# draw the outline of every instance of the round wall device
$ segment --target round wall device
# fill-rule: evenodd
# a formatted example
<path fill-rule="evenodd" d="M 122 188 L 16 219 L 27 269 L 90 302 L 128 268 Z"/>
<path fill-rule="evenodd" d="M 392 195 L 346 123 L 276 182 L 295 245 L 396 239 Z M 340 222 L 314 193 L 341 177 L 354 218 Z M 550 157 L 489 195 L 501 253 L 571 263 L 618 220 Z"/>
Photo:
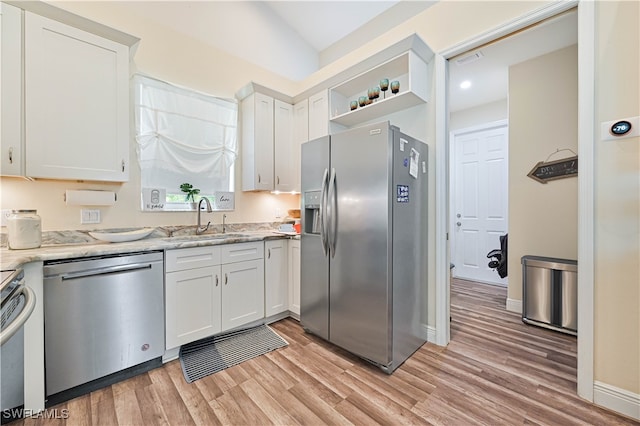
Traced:
<path fill-rule="evenodd" d="M 627 133 L 631 130 L 632 126 L 630 122 L 625 120 L 621 120 L 613 124 L 610 129 L 611 134 L 618 136 L 619 136 L 623 135 Z"/>

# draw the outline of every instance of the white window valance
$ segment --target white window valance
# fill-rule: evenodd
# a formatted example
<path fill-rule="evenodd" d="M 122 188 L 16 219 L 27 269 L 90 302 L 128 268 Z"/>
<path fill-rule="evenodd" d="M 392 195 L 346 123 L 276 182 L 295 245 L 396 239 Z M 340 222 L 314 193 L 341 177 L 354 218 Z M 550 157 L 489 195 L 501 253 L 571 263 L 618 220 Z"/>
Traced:
<path fill-rule="evenodd" d="M 233 166 L 237 156 L 237 129 L 238 107 L 236 100 L 223 99 L 197 92 L 141 75 L 136 75 L 133 79 L 135 94 L 135 116 L 137 151 L 141 174 L 141 188 L 163 188 L 168 193 L 180 193 L 180 184 L 187 182 L 200 189 L 202 195 L 211 194 L 217 191 L 233 191 Z"/>

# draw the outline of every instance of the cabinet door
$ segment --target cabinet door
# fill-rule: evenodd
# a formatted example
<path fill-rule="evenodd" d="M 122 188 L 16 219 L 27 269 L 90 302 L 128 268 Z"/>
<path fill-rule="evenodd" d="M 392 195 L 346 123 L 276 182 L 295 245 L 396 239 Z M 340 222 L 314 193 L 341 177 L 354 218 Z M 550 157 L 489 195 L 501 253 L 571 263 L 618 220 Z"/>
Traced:
<path fill-rule="evenodd" d="M 289 300 L 289 310 L 293 313 L 299 316 L 300 314 L 300 240 L 290 240 L 288 246 L 288 266 Z"/>
<path fill-rule="evenodd" d="M 274 157 L 275 173 L 275 190 L 279 191 L 288 192 L 293 191 L 295 187 L 295 164 L 296 158 L 294 149 L 293 128 L 293 106 L 279 100 L 275 100 L 274 105 L 275 110 L 274 123 L 275 145 Z"/>
<path fill-rule="evenodd" d="M 0 91 L 1 95 L 0 118 L 0 136 L 1 152 L 0 175 L 24 175 L 24 165 L 22 127 L 22 44 L 21 37 L 22 26 L 21 9 L 4 3 L 0 3 Z"/>
<path fill-rule="evenodd" d="M 301 145 L 309 140 L 309 117 L 308 100 L 306 99 L 294 105 L 293 147 L 294 167 L 293 174 L 294 172 L 295 180 L 294 191 L 299 192 L 301 191 Z"/>
<path fill-rule="evenodd" d="M 281 240 L 265 241 L 265 316 L 267 317 L 287 311 L 289 302 L 288 291 L 288 273 L 287 262 L 288 258 L 287 247 L 287 240 Z"/>
<path fill-rule="evenodd" d="M 239 327 L 260 319 L 264 318 L 264 259 L 222 265 L 223 284 L 222 293 L 222 330 L 224 331 Z"/>
<path fill-rule="evenodd" d="M 171 349 L 193 341 L 219 333 L 221 329 L 221 314 L 220 310 L 221 298 L 221 273 L 220 266 L 213 266 L 168 273 L 167 272 L 165 285 L 166 323 L 166 350 Z"/>
<path fill-rule="evenodd" d="M 309 141 L 329 134 L 329 113 L 328 90 L 324 90 L 319 93 L 310 97 L 309 98 L 309 127 L 308 131 L 309 135 Z"/>
<path fill-rule="evenodd" d="M 25 121 L 26 175 L 33 177 L 106 181 L 127 181 L 129 174 L 129 56 L 127 47 L 112 41 L 44 17 L 25 12 L 24 52 L 25 56 Z"/>
<path fill-rule="evenodd" d="M 243 191 L 266 190 L 274 190 L 274 98 L 255 92 L 242 101 L 242 160 L 243 180 L 242 185 Z"/>

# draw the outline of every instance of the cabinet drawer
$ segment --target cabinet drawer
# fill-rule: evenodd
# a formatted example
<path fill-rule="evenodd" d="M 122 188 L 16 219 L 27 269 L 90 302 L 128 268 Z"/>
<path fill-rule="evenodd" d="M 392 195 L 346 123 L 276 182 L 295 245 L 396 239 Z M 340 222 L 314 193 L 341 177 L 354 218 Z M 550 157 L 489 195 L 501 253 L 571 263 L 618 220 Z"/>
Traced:
<path fill-rule="evenodd" d="M 221 252 L 220 256 L 222 264 L 232 263 L 251 260 L 262 259 L 264 258 L 264 242 L 249 242 L 247 243 L 240 243 L 221 246 Z"/>
<path fill-rule="evenodd" d="M 206 267 L 220 264 L 220 246 L 208 246 L 204 247 L 197 247 L 171 250 L 167 250 L 165 254 L 165 271 L 168 272 L 178 271 L 197 268 Z"/>

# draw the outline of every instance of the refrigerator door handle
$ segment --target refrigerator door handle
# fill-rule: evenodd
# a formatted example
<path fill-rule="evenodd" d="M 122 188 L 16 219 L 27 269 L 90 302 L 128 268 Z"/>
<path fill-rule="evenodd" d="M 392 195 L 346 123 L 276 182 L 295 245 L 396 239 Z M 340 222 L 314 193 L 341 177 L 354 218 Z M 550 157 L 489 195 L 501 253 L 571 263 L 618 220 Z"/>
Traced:
<path fill-rule="evenodd" d="M 323 175 L 322 182 L 321 199 L 319 212 L 320 228 L 320 235 L 323 253 L 326 257 L 328 250 L 328 238 L 326 225 L 327 205 L 327 201 L 328 177 L 328 169 L 325 169 Z"/>
<path fill-rule="evenodd" d="M 331 208 L 329 210 L 329 216 L 328 220 L 329 224 L 328 239 L 329 251 L 331 258 L 335 257 L 335 251 L 337 227 L 337 208 L 336 181 L 336 173 L 335 168 L 332 168 L 329 183 L 328 197 Z"/>

